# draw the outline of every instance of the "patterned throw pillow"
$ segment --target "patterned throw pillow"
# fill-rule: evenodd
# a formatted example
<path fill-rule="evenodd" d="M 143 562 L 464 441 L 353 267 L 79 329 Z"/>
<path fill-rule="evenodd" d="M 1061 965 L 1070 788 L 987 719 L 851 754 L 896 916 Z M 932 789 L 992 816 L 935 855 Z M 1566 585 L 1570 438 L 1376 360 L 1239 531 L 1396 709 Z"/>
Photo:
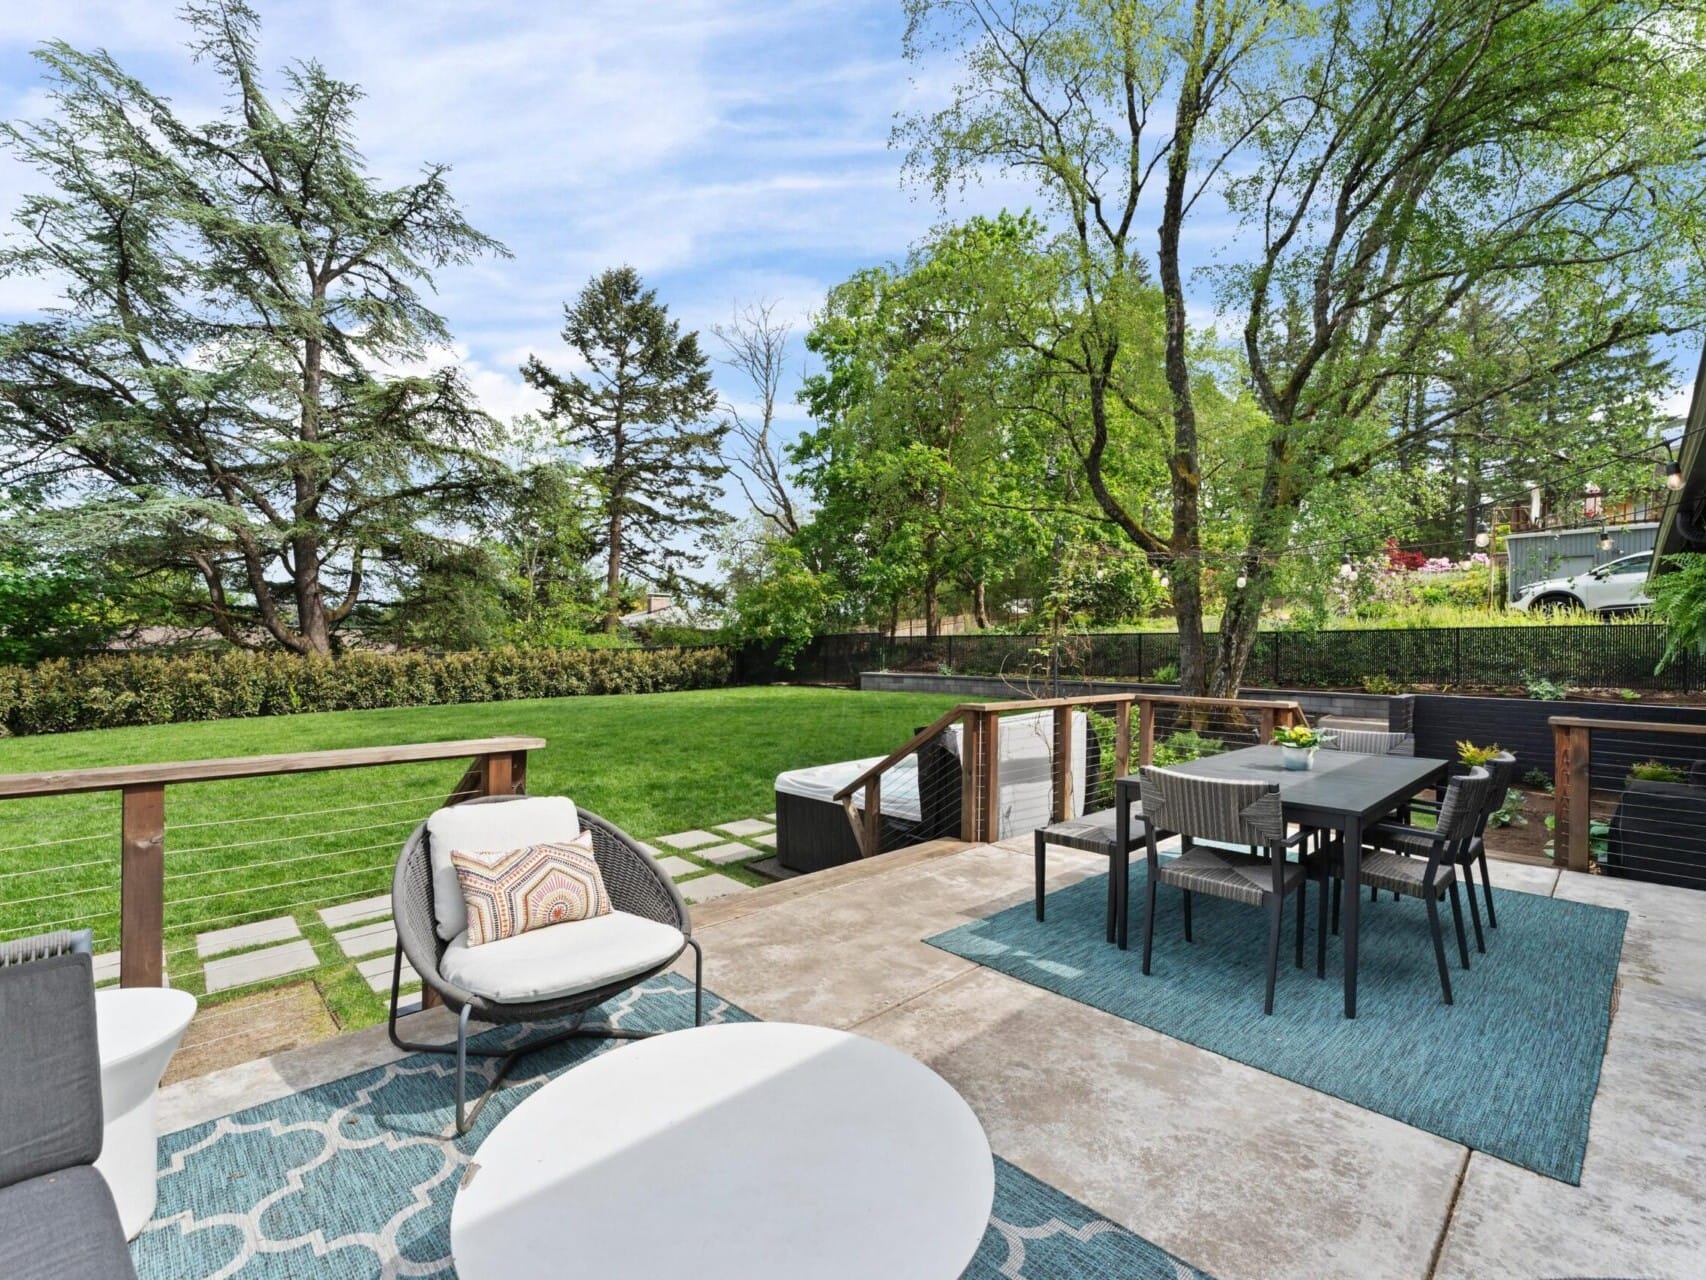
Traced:
<path fill-rule="evenodd" d="M 611 912 L 611 903 L 593 852 L 592 833 L 588 829 L 569 842 L 536 844 L 509 851 L 477 852 L 452 851 L 451 857 L 467 908 L 467 946 L 477 946 L 552 925 L 587 919 Z"/>

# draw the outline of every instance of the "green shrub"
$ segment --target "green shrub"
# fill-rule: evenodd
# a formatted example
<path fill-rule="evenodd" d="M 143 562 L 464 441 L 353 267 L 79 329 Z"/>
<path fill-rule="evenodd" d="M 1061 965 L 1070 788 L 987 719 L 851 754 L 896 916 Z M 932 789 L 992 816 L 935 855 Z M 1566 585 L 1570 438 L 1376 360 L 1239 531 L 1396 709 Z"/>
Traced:
<path fill-rule="evenodd" d="M 1200 734 L 1193 730 L 1178 730 L 1154 745 L 1153 764 L 1162 768 L 1186 763 L 1202 757 L 1222 753 L 1227 745 L 1220 739 Z"/>
<path fill-rule="evenodd" d="M 278 652 L 109 657 L 79 661 L 49 661 L 30 668 L 0 666 L 0 731 L 16 735 L 322 711 L 479 702 L 595 694 L 659 692 L 724 686 L 732 676 L 731 654 L 719 647 L 640 649 L 500 649 L 440 655 L 353 653 L 337 658 L 305 658 Z"/>
<path fill-rule="evenodd" d="M 1648 760 L 1631 765 L 1627 780 L 1638 780 L 1656 782 L 1678 783 L 1685 782 L 1687 775 L 1683 770 L 1656 760 Z"/>

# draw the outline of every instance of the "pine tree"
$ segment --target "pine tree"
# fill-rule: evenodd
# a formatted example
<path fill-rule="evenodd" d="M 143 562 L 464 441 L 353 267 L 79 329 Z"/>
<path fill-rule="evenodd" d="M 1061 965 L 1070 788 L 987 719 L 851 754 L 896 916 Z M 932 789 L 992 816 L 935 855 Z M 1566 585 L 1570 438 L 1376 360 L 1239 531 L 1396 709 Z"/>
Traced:
<path fill-rule="evenodd" d="M 703 560 L 705 538 L 729 519 L 715 504 L 726 469 L 720 458 L 727 425 L 707 423 L 719 403 L 696 332 L 684 333 L 633 268 L 624 266 L 594 276 L 572 305 L 566 305 L 562 337 L 587 373 L 559 375 L 534 355 L 522 366 L 523 379 L 547 395 L 546 421 L 554 427 L 561 447 L 584 457 L 584 473 L 596 485 L 602 551 L 606 557 L 603 630 L 614 633 L 621 617 L 624 577 L 645 574 L 666 582 Z"/>

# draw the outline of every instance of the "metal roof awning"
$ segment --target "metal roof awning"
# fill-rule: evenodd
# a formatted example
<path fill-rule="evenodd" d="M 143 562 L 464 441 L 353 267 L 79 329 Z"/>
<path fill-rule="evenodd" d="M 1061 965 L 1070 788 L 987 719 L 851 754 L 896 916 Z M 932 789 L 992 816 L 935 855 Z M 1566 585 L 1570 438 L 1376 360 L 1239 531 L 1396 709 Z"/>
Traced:
<path fill-rule="evenodd" d="M 1678 453 L 1683 485 L 1670 498 L 1661 517 L 1654 551 L 1653 574 L 1666 571 L 1665 558 L 1685 551 L 1706 552 L 1706 353 L 1703 353 L 1688 411 Z"/>

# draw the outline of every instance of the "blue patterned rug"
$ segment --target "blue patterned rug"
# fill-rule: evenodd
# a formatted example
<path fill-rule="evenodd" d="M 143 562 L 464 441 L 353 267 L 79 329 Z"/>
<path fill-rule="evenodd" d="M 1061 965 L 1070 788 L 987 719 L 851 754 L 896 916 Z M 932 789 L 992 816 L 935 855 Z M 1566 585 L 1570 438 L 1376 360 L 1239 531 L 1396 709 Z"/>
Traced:
<path fill-rule="evenodd" d="M 131 1249 L 142 1280 L 221 1280 L 225 1277 L 351 1280 L 398 1276 L 454 1277 L 449 1238 L 450 1210 L 463 1169 L 491 1129 L 541 1083 L 617 1042 L 581 1041 L 559 1045 L 522 1060 L 466 1138 L 450 1141 L 453 1058 L 417 1055 L 165 1136 L 160 1143 L 159 1208 Z M 1208 1280 L 1199 1272 L 999 1158 L 990 1226 L 966 1276 L 981 1280 Z M 594 1016 L 614 1026 L 663 1031 L 692 1025 L 692 984 L 669 974 L 610 1002 Z M 750 1021 L 745 1012 L 706 993 L 707 1022 Z M 537 1029 L 511 1028 L 488 1033 L 482 1044 L 536 1033 Z"/>
<path fill-rule="evenodd" d="M 1193 945 L 1183 941 L 1180 892 L 1160 887 L 1151 976 L 1140 973 L 1144 869 L 1133 868 L 1131 950 L 1123 952 L 1104 941 L 1106 875 L 1097 875 L 1046 897 L 1046 922 L 1036 922 L 1030 901 L 926 940 L 946 951 L 1229 1058 L 1289 1079 L 1562 1181 L 1579 1185 L 1627 912 L 1513 891 L 1495 891 L 1499 928 L 1487 931 L 1487 955 L 1471 952 L 1471 971 L 1459 968 L 1448 906 L 1443 912 L 1455 1004 L 1444 1006 L 1423 906 L 1413 900 L 1362 902 L 1358 1018 L 1343 1018 L 1341 939 L 1329 938 L 1327 981 L 1315 979 L 1315 896 L 1311 891 L 1304 971 L 1294 968 L 1293 912 L 1287 907 L 1273 1017 L 1262 1015 L 1267 923 L 1262 910 L 1198 894 L 1194 903 Z"/>

